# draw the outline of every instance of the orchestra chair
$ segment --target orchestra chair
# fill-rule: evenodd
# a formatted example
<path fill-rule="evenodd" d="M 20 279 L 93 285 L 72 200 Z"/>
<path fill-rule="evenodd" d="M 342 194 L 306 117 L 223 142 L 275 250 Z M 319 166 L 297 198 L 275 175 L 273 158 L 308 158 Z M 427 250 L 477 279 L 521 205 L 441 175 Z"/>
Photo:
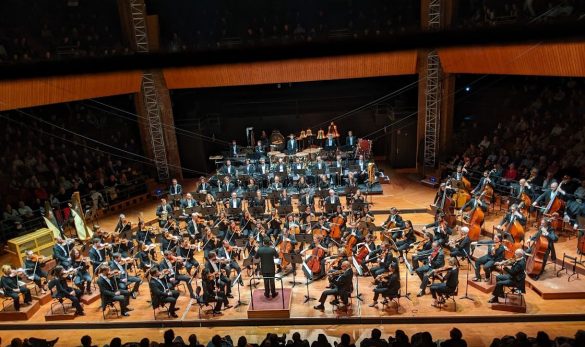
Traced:
<path fill-rule="evenodd" d="M 348 297 L 348 304 L 345 308 L 347 309 L 343 312 L 346 312 L 353 311 L 353 296 L 351 295 L 349 296 Z M 333 301 L 331 301 L 332 308 L 332 312 L 334 312 L 339 311 L 339 307 L 341 306 L 341 302 L 337 303 L 336 303 Z M 339 296 L 335 294 L 334 299 L 335 300 L 339 301 Z"/>
<path fill-rule="evenodd" d="M 151 301 L 150 301 L 152 309 L 153 309 L 153 314 L 155 321 L 157 318 L 157 308 L 159 311 L 160 312 L 166 312 L 168 316 L 169 318 L 171 313 L 169 310 L 169 306 L 168 308 L 167 305 L 169 303 L 164 302 L 160 302 L 156 307 L 153 303 L 154 301 L 154 297 L 152 293 L 152 291 L 150 295 L 151 297 Z"/>
<path fill-rule="evenodd" d="M 51 315 L 54 315 L 54 307 L 57 306 L 61 306 L 63 314 L 66 314 L 67 312 L 64 302 L 64 298 L 58 294 L 55 290 L 55 287 L 57 282 L 57 278 L 55 278 L 48 282 L 48 289 L 50 290 L 51 296 L 53 300 L 50 306 Z"/>
<path fill-rule="evenodd" d="M 395 305 L 396 311 L 401 307 L 400 304 L 401 290 L 400 288 L 397 295 L 391 295 L 381 294 L 384 299 L 382 302 L 382 306 L 383 310 L 387 305 L 388 307 L 391 302 L 393 302 L 397 305 Z"/>
<path fill-rule="evenodd" d="M 457 311 L 457 304 L 455 299 L 458 295 L 458 285 L 453 291 L 445 293 L 437 293 L 437 307 L 438 307 L 440 311 L 447 305 L 447 301 L 450 300 L 453 302 L 454 306 L 454 311 Z"/>
<path fill-rule="evenodd" d="M 202 287 L 198 286 L 195 291 L 196 296 L 196 300 L 198 307 L 198 316 L 200 320 L 202 317 L 202 312 L 204 312 L 203 308 L 207 307 L 210 309 L 205 312 L 207 316 L 211 310 L 211 315 L 215 318 L 216 314 L 213 309 L 215 300 L 213 301 L 209 300 L 209 301 L 204 300 L 203 296 L 201 295 Z"/>
<path fill-rule="evenodd" d="M 103 318 L 105 321 L 107 316 L 106 314 L 106 310 L 109 309 L 108 313 L 113 312 L 111 311 L 115 312 L 116 317 L 119 318 L 119 312 L 115 304 L 115 301 L 108 300 L 104 298 L 104 297 L 100 292 L 101 306 L 101 307 Z"/>
<path fill-rule="evenodd" d="M 0 299 L 2 299 L 2 311 L 4 311 L 7 305 L 13 304 L 14 300 L 11 296 L 7 296 L 3 288 L 0 288 Z M 21 296 L 21 295 L 19 292 L 19 301 Z"/>
<path fill-rule="evenodd" d="M 509 305 L 512 304 L 517 304 L 519 300 L 519 306 L 525 306 L 524 292 L 518 287 L 514 285 L 509 285 L 511 286 L 504 286 L 504 296 L 505 304 Z"/>

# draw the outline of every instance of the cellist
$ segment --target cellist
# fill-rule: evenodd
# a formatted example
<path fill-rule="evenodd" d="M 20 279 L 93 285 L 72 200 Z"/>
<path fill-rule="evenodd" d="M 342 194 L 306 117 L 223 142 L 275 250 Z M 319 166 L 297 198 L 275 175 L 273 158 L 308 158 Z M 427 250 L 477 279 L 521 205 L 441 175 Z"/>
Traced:
<path fill-rule="evenodd" d="M 542 236 L 548 239 L 548 247 L 545 251 L 542 262 L 542 268 L 538 274 L 532 276 L 533 280 L 538 280 L 544 271 L 550 254 L 551 261 L 556 261 L 556 254 L 554 244 L 558 239 L 558 237 L 555 233 L 554 229 L 550 222 L 546 217 L 541 220 L 540 226 L 538 230 L 530 239 L 527 243 L 528 247 L 528 253 L 531 254 L 535 251 L 534 246 L 537 240 Z"/>
<path fill-rule="evenodd" d="M 314 273 L 308 276 L 314 280 L 322 279 L 325 275 L 325 259 L 324 255 L 329 253 L 327 246 L 324 242 L 324 238 L 320 235 L 315 235 L 310 247 L 301 251 L 300 254 L 304 254 L 306 251 L 310 250 L 312 255 L 305 262 L 308 267 L 311 262 L 318 261 L 320 266 L 318 273 Z M 320 253 L 324 256 L 319 256 Z"/>
<path fill-rule="evenodd" d="M 287 263 L 282 261 L 285 253 L 292 254 L 299 254 L 295 248 L 297 243 L 295 234 L 290 233 L 289 229 L 285 227 L 282 232 L 278 237 L 275 242 L 275 246 L 279 248 L 279 255 L 281 259 L 281 263 L 277 265 L 278 271 L 280 273 L 286 271 Z M 296 272 L 296 264 L 290 263 L 292 272 Z"/>
<path fill-rule="evenodd" d="M 509 224 L 513 223 L 514 221 L 518 221 L 524 227 L 526 223 L 526 218 L 519 209 L 517 204 L 512 204 L 509 210 L 500 222 L 496 227 L 497 229 L 501 231 L 504 238 L 510 239 L 513 236 L 508 234 L 505 231 Z M 518 241 L 517 239 L 512 241 Z"/>

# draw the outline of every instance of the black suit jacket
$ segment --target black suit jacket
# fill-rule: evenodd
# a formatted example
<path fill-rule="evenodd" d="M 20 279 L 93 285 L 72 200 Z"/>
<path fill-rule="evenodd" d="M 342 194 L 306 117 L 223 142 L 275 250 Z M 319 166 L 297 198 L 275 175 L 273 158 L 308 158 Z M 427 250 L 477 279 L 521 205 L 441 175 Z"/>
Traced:
<path fill-rule="evenodd" d="M 455 267 L 457 268 L 452 268 L 447 271 L 443 278 L 444 283 L 446 283 L 447 287 L 453 291 L 457 288 L 459 282 L 458 278 L 459 272 L 459 268 Z"/>
<path fill-rule="evenodd" d="M 172 185 L 169 188 L 169 194 L 174 195 L 178 194 L 182 194 L 183 192 L 182 186 L 179 184 L 177 184 L 176 187 Z"/>
<path fill-rule="evenodd" d="M 262 273 L 268 275 L 275 275 L 275 263 L 273 259 L 278 258 L 279 254 L 274 248 L 266 246 L 262 246 L 258 248 L 257 252 L 254 257 L 260 260 L 260 268 Z"/>
<path fill-rule="evenodd" d="M 353 281 L 352 283 L 353 275 L 353 271 L 351 267 L 341 274 L 341 275 L 334 279 L 335 285 L 337 286 L 338 290 L 343 291 L 347 293 L 351 293 L 353 290 Z"/>
<path fill-rule="evenodd" d="M 53 247 L 53 254 L 54 258 L 58 261 L 58 263 L 66 261 L 69 261 L 69 247 L 68 245 L 64 245 L 58 246 L 60 245 L 56 244 Z"/>
<path fill-rule="evenodd" d="M 17 276 L 11 277 L 3 275 L 0 280 L 0 285 L 1 287 L 4 291 L 6 295 L 10 295 L 10 294 L 14 293 L 14 290 L 19 288 Z"/>
<path fill-rule="evenodd" d="M 430 260 L 430 264 L 429 264 L 433 269 L 437 269 L 443 267 L 445 263 L 445 260 L 443 251 L 442 248 L 434 258 Z"/>
<path fill-rule="evenodd" d="M 346 139 L 345 144 L 348 146 L 355 146 L 357 144 L 357 140 L 355 136 L 347 136 Z"/>
<path fill-rule="evenodd" d="M 231 197 L 228 201 L 228 208 L 234 208 L 234 200 Z M 241 208 L 241 200 L 238 198 L 236 198 L 235 203 L 236 207 L 235 208 Z"/>
<path fill-rule="evenodd" d="M 151 292 L 152 306 L 157 308 L 160 304 L 162 299 L 168 296 L 166 292 L 170 289 L 163 279 L 159 279 L 151 278 L 149 282 L 149 287 Z"/>
<path fill-rule="evenodd" d="M 106 261 L 106 257 L 105 252 L 104 250 L 98 250 L 93 247 L 91 247 L 89 251 L 89 257 L 92 264 L 94 268 L 94 270 L 102 263 Z M 100 257 L 101 254 L 101 259 Z"/>
<path fill-rule="evenodd" d="M 110 280 L 110 284 L 101 276 L 99 276 L 97 280 L 97 284 L 99 288 L 100 292 L 101 295 L 103 299 L 109 302 L 111 302 L 115 294 L 116 289 L 116 285 L 113 278 L 109 279 Z"/>
<path fill-rule="evenodd" d="M 526 267 L 526 263 L 525 259 L 521 259 L 513 264 L 511 267 L 505 267 L 504 270 L 506 272 L 510 275 L 515 284 L 520 290 L 524 291 L 525 287 L 525 281 L 526 275 L 525 271 Z"/>
<path fill-rule="evenodd" d="M 279 200 L 280 205 L 283 206 L 291 206 L 292 204 L 291 197 L 289 196 L 285 197 L 281 197 Z"/>
<path fill-rule="evenodd" d="M 188 203 L 190 202 L 186 199 L 182 199 L 184 200 L 181 200 L 181 208 L 189 208 Z M 193 207 L 197 206 L 197 201 L 194 199 L 192 199 L 191 202 L 191 207 Z"/>

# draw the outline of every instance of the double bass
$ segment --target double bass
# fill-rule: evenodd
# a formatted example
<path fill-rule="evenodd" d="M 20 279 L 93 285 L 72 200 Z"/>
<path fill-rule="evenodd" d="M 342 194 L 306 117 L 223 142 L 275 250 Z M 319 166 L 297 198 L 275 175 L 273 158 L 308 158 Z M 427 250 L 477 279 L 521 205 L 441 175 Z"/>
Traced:
<path fill-rule="evenodd" d="M 478 241 L 481 233 L 481 227 L 483 223 L 485 215 L 483 211 L 480 207 L 480 205 L 478 202 L 475 207 L 470 211 L 468 225 L 469 231 L 468 235 L 471 241 Z M 483 191 L 482 194 L 475 199 L 481 200 L 484 193 Z"/>
<path fill-rule="evenodd" d="M 445 190 L 444 190 L 440 205 L 437 207 L 443 212 L 445 220 L 446 220 L 449 227 L 454 227 L 456 224 L 456 219 L 454 202 L 451 198 L 447 196 L 447 187 L 450 183 L 451 179 L 450 177 L 445 184 Z"/>
<path fill-rule="evenodd" d="M 488 173 L 487 179 L 490 180 L 484 186 L 482 192 L 483 199 L 486 204 L 490 205 L 493 199 L 494 195 L 494 188 L 492 184 L 492 180 L 490 176 L 497 170 L 493 169 Z"/>
<path fill-rule="evenodd" d="M 505 256 L 506 259 L 511 259 L 515 258 L 515 251 L 522 248 L 525 235 L 525 230 L 521 223 L 517 220 L 515 215 L 513 215 L 512 220 L 508 225 L 506 229 L 506 233 L 510 235 L 513 239 L 513 243 L 509 240 L 503 240 L 502 244 L 506 247 Z M 522 201 L 518 207 L 519 211 L 524 203 Z"/>
<path fill-rule="evenodd" d="M 546 227 L 541 227 L 541 234 L 532 247 L 531 255 L 527 258 L 526 263 L 526 275 L 536 276 L 542 272 L 544 265 L 544 256 L 549 247 L 549 242 L 548 238 L 542 235 L 542 232 L 546 231 Z"/>
<path fill-rule="evenodd" d="M 565 202 L 558 197 L 558 192 L 562 183 L 562 181 L 555 191 L 552 198 L 550 199 L 548 204 L 544 210 L 543 213 L 544 216 L 550 218 L 550 223 L 553 229 L 556 231 L 562 230 L 563 225 L 563 221 L 560 215 L 560 211 L 564 208 Z"/>

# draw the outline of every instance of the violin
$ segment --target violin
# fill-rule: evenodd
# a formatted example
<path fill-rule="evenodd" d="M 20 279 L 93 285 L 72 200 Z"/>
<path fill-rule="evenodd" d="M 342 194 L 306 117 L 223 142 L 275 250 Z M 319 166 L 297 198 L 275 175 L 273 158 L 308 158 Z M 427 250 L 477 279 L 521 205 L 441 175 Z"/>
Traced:
<path fill-rule="evenodd" d="M 36 254 L 32 254 L 30 258 L 31 261 L 37 263 L 35 262 L 43 263 L 49 260 L 49 258 L 41 255 Z"/>

